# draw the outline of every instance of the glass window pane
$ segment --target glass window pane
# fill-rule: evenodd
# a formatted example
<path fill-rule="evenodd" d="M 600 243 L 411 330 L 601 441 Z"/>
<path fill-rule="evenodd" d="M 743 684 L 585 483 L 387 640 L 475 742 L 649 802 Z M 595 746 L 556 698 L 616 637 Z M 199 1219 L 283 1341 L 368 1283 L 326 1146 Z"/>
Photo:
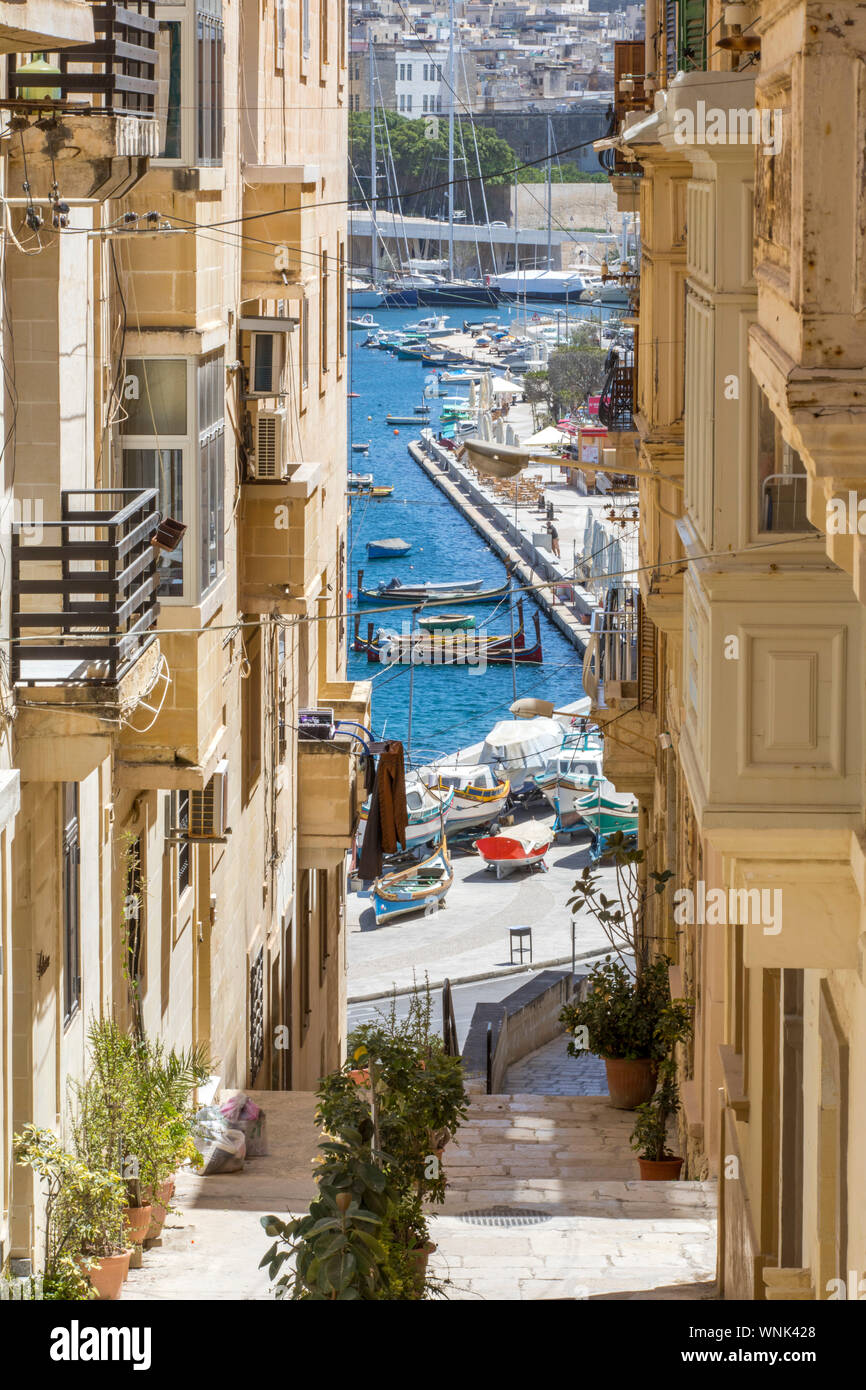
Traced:
<path fill-rule="evenodd" d="M 253 365 L 253 390 L 257 392 L 268 392 L 272 391 L 274 351 L 274 335 L 265 333 L 257 333 L 255 337 L 255 357 Z"/>
<path fill-rule="evenodd" d="M 185 360 L 169 359 L 127 359 L 125 365 L 125 379 L 123 403 L 127 418 L 121 423 L 121 433 L 127 435 L 162 436 L 181 436 L 187 434 L 187 368 Z"/>
<path fill-rule="evenodd" d="M 182 61 L 181 22 L 174 21 L 160 21 L 156 48 L 158 57 L 157 72 L 158 90 L 155 101 L 155 107 L 158 124 L 160 158 L 181 159 L 181 83 Z"/>
<path fill-rule="evenodd" d="M 183 449 L 123 449 L 123 486 L 129 488 L 156 488 L 159 495 L 159 507 L 163 516 L 183 522 Z M 159 566 L 160 576 L 159 593 L 165 596 L 181 596 L 183 592 L 183 541 L 170 554 L 160 551 Z"/>

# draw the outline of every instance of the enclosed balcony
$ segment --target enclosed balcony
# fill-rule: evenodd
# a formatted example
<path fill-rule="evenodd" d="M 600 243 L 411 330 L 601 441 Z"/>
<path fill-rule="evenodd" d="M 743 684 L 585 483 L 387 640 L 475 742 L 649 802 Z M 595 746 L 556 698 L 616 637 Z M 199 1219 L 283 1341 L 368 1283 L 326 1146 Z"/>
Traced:
<path fill-rule="evenodd" d="M 604 774 L 621 790 L 629 790 L 638 795 L 650 794 L 654 775 L 657 741 L 656 708 L 656 629 L 648 617 L 636 589 L 618 589 L 609 591 L 604 608 L 594 612 L 583 665 L 583 685 L 592 702 L 592 714 L 605 731 Z"/>
<path fill-rule="evenodd" d="M 601 389 L 598 413 L 599 420 L 611 433 L 634 433 L 636 429 L 634 419 L 636 403 L 636 370 L 633 351 L 626 351 L 611 362 Z"/>
<path fill-rule="evenodd" d="M 156 630 L 158 610 L 157 550 L 152 543 L 159 519 L 156 490 L 74 490 L 61 493 L 60 520 L 45 522 L 38 516 L 13 522 L 11 556 L 11 673 L 16 695 L 16 734 L 24 777 L 78 780 L 72 773 L 96 764 L 107 751 L 107 738 L 158 682 L 162 661 Z"/>
<path fill-rule="evenodd" d="M 369 734 L 371 687 L 370 682 L 338 682 L 325 686 L 319 693 L 319 707 L 333 717 L 332 735 L 324 738 L 298 738 L 298 826 L 301 850 L 307 863 L 312 864 L 320 856 L 322 865 L 331 862 L 335 853 L 343 853 L 351 848 L 365 795 L 364 780 L 360 774 L 359 757 L 372 740 Z"/>
<path fill-rule="evenodd" d="M 583 685 L 594 707 L 605 707 L 613 700 L 626 700 L 632 702 L 637 699 L 638 646 L 637 638 L 638 628 L 637 608 L 634 591 L 617 589 L 609 592 L 604 608 L 597 609 L 592 616 L 590 632 L 583 663 Z"/>
<path fill-rule="evenodd" d="M 57 178 L 60 196 L 66 201 L 117 196 L 128 191 L 146 171 L 146 159 L 158 153 L 157 93 L 157 38 L 159 27 L 154 0 L 130 0 L 125 4 L 89 4 L 94 36 L 91 41 L 52 51 L 47 48 L 28 62 L 20 61 L 26 55 L 10 56 L 7 78 L 8 93 L 2 104 L 13 111 L 13 124 L 19 137 L 10 145 L 10 161 L 25 166 L 33 200 L 47 199 Z"/>

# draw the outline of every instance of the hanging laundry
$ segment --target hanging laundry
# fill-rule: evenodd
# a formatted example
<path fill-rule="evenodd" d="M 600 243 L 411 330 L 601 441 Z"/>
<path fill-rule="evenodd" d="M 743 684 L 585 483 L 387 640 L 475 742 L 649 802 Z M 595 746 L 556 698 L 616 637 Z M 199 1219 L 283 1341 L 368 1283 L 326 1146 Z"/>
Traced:
<path fill-rule="evenodd" d="M 394 853 L 401 844 L 404 848 L 408 816 L 406 797 L 403 745 L 398 741 L 391 741 L 385 744 L 379 758 L 375 781 L 370 797 L 369 810 L 358 867 L 361 877 L 366 880 L 377 878 L 381 871 L 383 853 Z"/>

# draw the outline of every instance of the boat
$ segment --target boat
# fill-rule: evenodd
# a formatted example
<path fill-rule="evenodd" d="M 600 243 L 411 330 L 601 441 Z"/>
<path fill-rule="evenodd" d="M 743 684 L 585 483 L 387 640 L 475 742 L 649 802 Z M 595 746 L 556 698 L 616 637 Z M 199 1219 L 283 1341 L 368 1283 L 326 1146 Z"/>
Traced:
<path fill-rule="evenodd" d="M 385 875 L 376 880 L 372 893 L 376 923 L 378 924 L 422 910 L 426 913 L 444 905 L 444 899 L 453 882 L 453 871 L 444 835 L 435 851 L 421 862 L 406 869 Z"/>
<path fill-rule="evenodd" d="M 387 414 L 386 419 L 386 424 L 390 426 L 398 426 L 419 425 L 421 422 L 417 415 L 405 416 Z"/>
<path fill-rule="evenodd" d="M 431 581 L 408 584 L 395 577 L 389 581 L 382 580 L 373 588 L 365 589 L 363 585 L 363 570 L 358 569 L 357 596 L 359 601 L 380 603 L 384 600 L 394 600 L 399 604 L 434 602 L 461 603 L 483 603 L 497 602 L 508 595 L 508 583 L 486 590 L 482 589 L 483 580 Z"/>
<path fill-rule="evenodd" d="M 353 452 L 363 453 L 366 454 L 369 450 L 371 441 L 363 442 L 352 443 L 351 448 Z"/>
<path fill-rule="evenodd" d="M 626 835 L 636 834 L 638 824 L 638 803 L 636 797 L 629 793 L 623 794 L 617 793 L 611 782 L 602 779 L 596 787 L 575 802 L 572 814 L 577 815 L 599 840 L 620 830 Z M 557 819 L 564 820 L 564 813 L 559 813 Z"/>
<path fill-rule="evenodd" d="M 354 279 L 349 279 L 347 287 L 349 306 L 353 309 L 371 309 L 380 307 L 384 298 L 383 293 L 371 282 L 366 282 Z"/>
<path fill-rule="evenodd" d="M 470 629 L 475 627 L 475 614 L 443 613 L 423 614 L 418 618 L 418 627 L 427 631 L 449 630 L 449 631 Z"/>
<path fill-rule="evenodd" d="M 433 308 L 459 306 L 477 306 L 481 305 L 493 307 L 499 304 L 501 297 L 498 287 L 494 284 L 478 284 L 453 280 L 436 285 L 431 288 L 419 288 L 417 294 L 417 302 L 419 306 Z"/>
<path fill-rule="evenodd" d="M 373 484 L 373 474 L 358 474 L 350 471 L 347 476 L 347 486 L 350 492 L 353 491 L 371 487 Z"/>
<path fill-rule="evenodd" d="M 467 766 L 444 764 L 435 769 L 419 769 L 419 776 L 440 792 L 453 791 L 453 798 L 448 809 L 447 824 L 449 832 L 491 825 L 505 809 L 510 792 L 510 783 L 507 778 L 498 777 L 487 765 Z"/>
<path fill-rule="evenodd" d="M 427 784 L 415 774 L 409 774 L 406 783 L 407 824 L 403 846 L 406 851 L 418 849 L 441 838 L 454 793 L 452 788 L 440 790 Z M 358 844 L 362 844 L 370 805 L 369 798 L 364 804 L 360 814 L 358 834 Z"/>
<path fill-rule="evenodd" d="M 391 496 L 395 490 L 393 485 L 379 485 L 373 484 L 363 495 L 367 495 L 374 499 L 383 499 Z"/>
<path fill-rule="evenodd" d="M 520 826 L 510 827 L 508 832 L 480 838 L 473 843 L 488 868 L 495 868 L 497 879 L 521 866 L 547 868 L 543 858 L 549 850 L 554 839 L 552 828 L 541 822 L 529 821 Z"/>
<path fill-rule="evenodd" d="M 545 771 L 551 755 L 562 746 L 562 727 L 553 717 L 539 716 L 528 719 L 503 720 L 497 723 L 482 742 L 471 745 L 432 763 L 434 767 L 454 763 L 462 765 L 486 764 L 510 780 L 514 793 L 525 788 L 535 790 L 534 776 Z"/>
<path fill-rule="evenodd" d="M 518 602 L 519 623 L 513 633 L 498 635 L 474 631 L 475 615 L 468 615 L 465 624 L 461 624 L 461 614 L 443 615 L 449 623 L 448 627 L 427 626 L 421 616 L 418 630 L 398 632 L 384 627 L 375 628 L 372 622 L 368 623 L 366 639 L 360 635 L 361 613 L 356 611 L 353 650 L 367 654 L 369 660 L 392 663 L 411 660 L 415 648 L 422 654 L 414 659 L 420 664 L 453 664 L 449 656 L 464 660 L 477 657 L 480 662 L 482 651 L 488 660 L 510 661 L 513 647 L 516 661 L 522 661 L 525 644 L 525 635 L 523 601 Z M 536 614 L 536 648 L 540 648 L 540 630 Z M 530 662 L 536 659 L 534 648 L 529 655 Z"/>
<path fill-rule="evenodd" d="M 536 785 L 550 805 L 562 815 L 568 815 L 574 811 L 577 801 L 585 797 L 588 791 L 604 779 L 603 768 L 603 745 L 598 735 L 588 733 L 566 734 L 561 748 L 551 759 L 545 771 L 534 778 Z"/>
<path fill-rule="evenodd" d="M 513 296 L 519 299 L 525 298 L 579 302 L 585 288 L 585 279 L 581 273 L 574 271 L 557 271 L 549 269 L 535 269 L 514 271 L 492 276 L 492 282 L 502 296 Z"/>
<path fill-rule="evenodd" d="M 446 327 L 448 316 L 444 315 L 432 315 L 421 319 L 414 324 L 408 326 L 408 331 L 422 334 L 427 338 L 451 335 L 452 330 Z"/>
<path fill-rule="evenodd" d="M 372 559 L 381 558 L 399 558 L 409 554 L 413 543 L 394 537 L 379 540 L 367 542 L 366 547 L 368 558 Z"/>
<path fill-rule="evenodd" d="M 430 406 L 424 403 L 413 407 L 413 412 L 415 416 L 430 415 Z"/>
<path fill-rule="evenodd" d="M 379 329 L 380 325 L 374 320 L 372 314 L 368 313 L 355 318 L 350 317 L 348 320 L 348 327 L 353 330 L 363 330 L 361 329 L 374 330 Z"/>
<path fill-rule="evenodd" d="M 397 357 L 402 360 L 423 360 L 425 350 L 421 345 L 414 343 L 403 343 L 397 345 L 394 350 Z"/>

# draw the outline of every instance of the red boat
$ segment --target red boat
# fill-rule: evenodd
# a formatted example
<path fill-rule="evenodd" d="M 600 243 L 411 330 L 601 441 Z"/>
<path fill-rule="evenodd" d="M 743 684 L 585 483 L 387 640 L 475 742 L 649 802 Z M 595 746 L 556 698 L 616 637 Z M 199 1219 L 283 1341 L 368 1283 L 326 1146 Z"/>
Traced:
<path fill-rule="evenodd" d="M 540 822 L 528 822 L 522 825 L 511 828 L 510 832 L 480 838 L 474 842 L 474 846 L 484 860 L 487 867 L 495 867 L 498 879 L 516 867 L 528 865 L 547 868 L 543 858 L 554 842 L 551 828 Z"/>

